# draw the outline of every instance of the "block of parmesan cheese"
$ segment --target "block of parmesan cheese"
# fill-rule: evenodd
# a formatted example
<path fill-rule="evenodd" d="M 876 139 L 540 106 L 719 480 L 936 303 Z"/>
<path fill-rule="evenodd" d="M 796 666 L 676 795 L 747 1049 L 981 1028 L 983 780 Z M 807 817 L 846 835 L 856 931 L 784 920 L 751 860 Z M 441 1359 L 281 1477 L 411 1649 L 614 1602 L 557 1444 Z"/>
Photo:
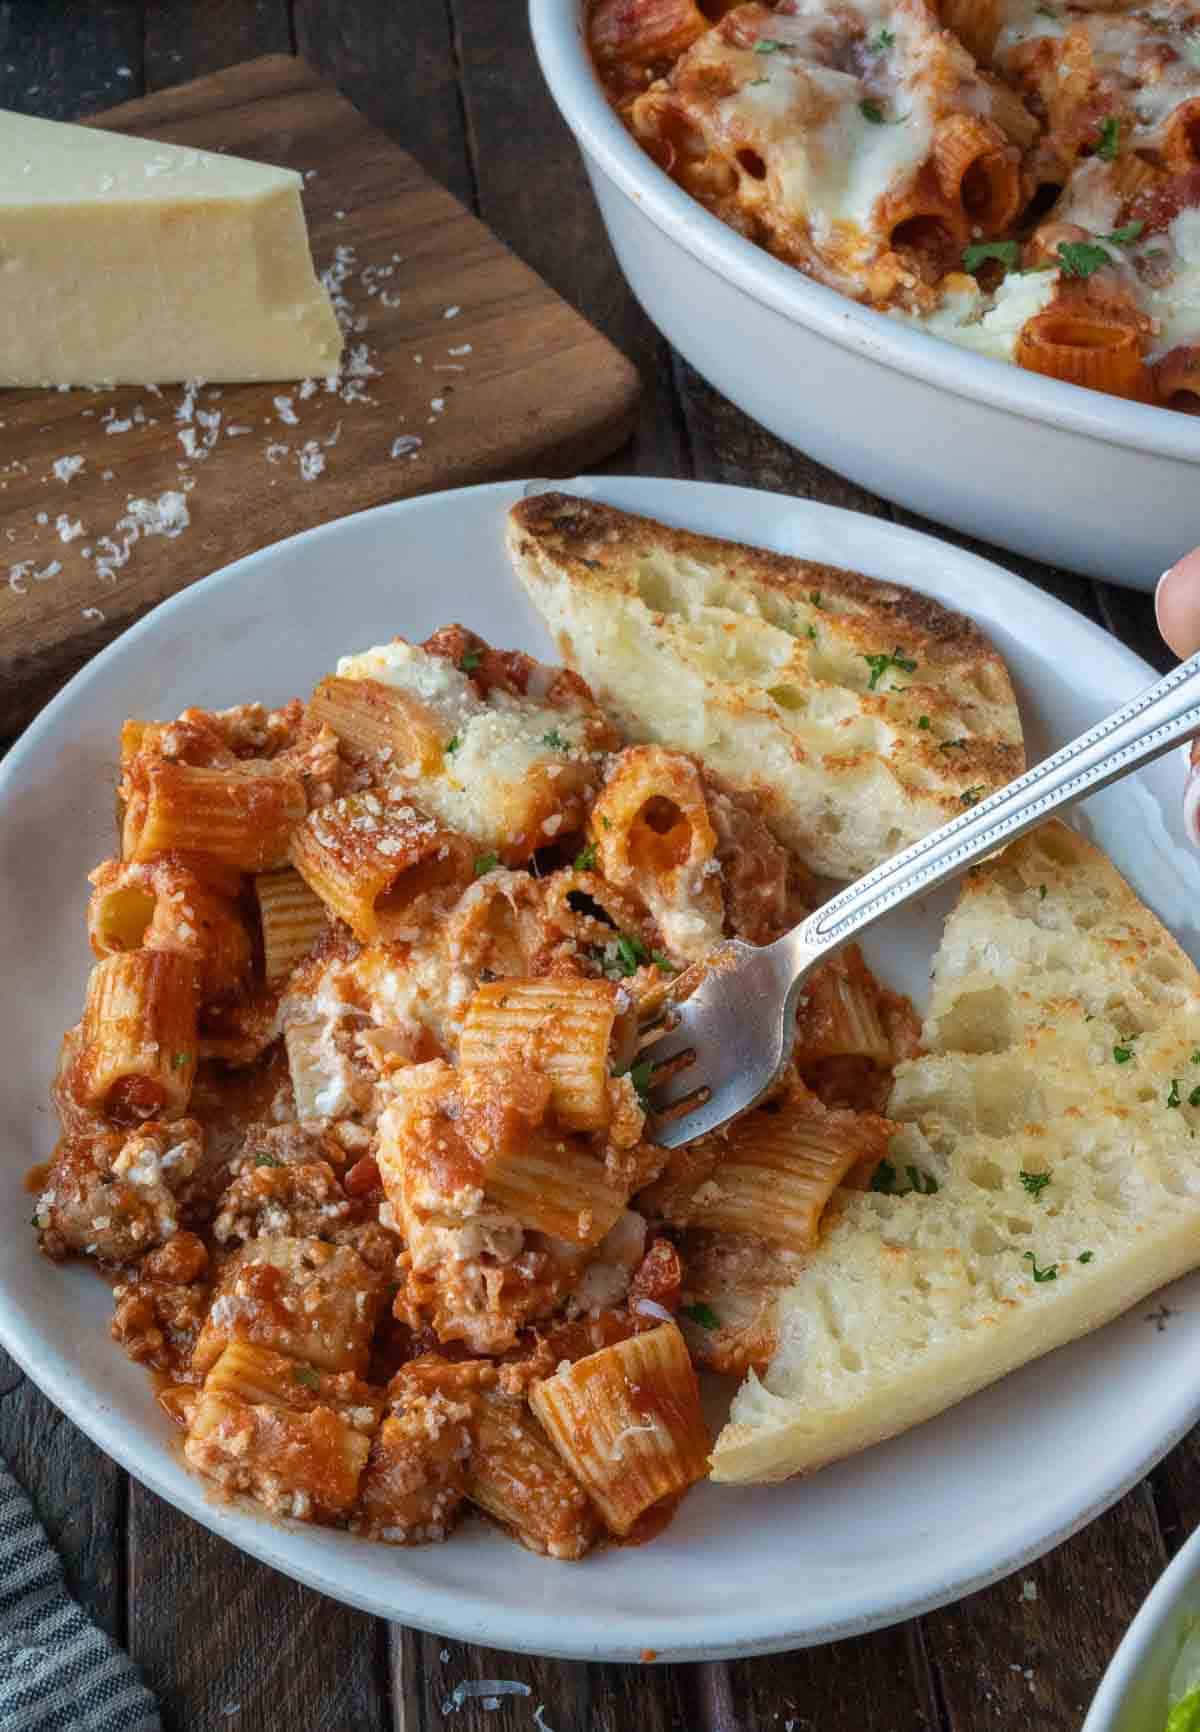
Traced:
<path fill-rule="evenodd" d="M 340 360 L 341 336 L 333 308 L 312 267 L 297 173 L 224 155 L 0 112 L 0 386 L 147 384 L 202 378 L 208 381 L 282 380 L 330 374 Z"/>

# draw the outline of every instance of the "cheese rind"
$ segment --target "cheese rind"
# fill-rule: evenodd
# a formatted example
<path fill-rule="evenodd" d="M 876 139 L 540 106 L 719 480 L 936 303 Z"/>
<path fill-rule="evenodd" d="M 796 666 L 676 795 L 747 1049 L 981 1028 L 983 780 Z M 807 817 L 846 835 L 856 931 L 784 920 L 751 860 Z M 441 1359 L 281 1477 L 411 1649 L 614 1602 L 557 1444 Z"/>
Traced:
<path fill-rule="evenodd" d="M 208 152 L 0 112 L 0 386 L 167 383 L 196 377 L 215 382 L 279 380 L 328 375 L 338 366 L 343 343 L 334 310 L 313 269 L 300 195 L 301 177 L 291 171 Z"/>

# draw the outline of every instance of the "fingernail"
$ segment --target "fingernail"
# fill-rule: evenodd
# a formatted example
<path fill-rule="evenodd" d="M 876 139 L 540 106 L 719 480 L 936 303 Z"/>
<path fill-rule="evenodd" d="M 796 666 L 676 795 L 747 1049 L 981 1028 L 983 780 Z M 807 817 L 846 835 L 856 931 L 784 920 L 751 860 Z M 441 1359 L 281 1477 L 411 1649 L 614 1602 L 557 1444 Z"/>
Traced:
<path fill-rule="evenodd" d="M 1161 618 L 1159 612 L 1164 585 L 1175 568 L 1173 566 L 1166 569 L 1160 576 L 1155 586 L 1154 599 L 1156 622 L 1161 630 Z"/>

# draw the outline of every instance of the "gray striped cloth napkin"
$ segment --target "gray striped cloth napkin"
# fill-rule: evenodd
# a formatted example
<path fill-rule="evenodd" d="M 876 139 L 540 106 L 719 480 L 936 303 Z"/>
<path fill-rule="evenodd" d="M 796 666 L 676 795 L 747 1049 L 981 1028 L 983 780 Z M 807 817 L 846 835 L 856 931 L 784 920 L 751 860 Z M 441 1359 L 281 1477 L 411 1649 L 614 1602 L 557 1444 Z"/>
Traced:
<path fill-rule="evenodd" d="M 162 1732 L 157 1705 L 128 1656 L 90 1622 L 66 1590 L 61 1565 L 22 1490 L 0 1462 L 0 1732 Z"/>

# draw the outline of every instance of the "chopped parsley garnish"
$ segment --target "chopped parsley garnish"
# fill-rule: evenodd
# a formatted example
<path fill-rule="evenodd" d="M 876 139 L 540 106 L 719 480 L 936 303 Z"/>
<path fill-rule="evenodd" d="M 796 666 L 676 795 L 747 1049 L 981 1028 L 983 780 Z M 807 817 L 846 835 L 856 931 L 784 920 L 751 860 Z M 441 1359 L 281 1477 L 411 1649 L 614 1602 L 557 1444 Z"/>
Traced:
<path fill-rule="evenodd" d="M 1094 1257 L 1094 1252 L 1089 1249 L 1080 1253 L 1077 1260 L 1081 1264 L 1086 1264 L 1091 1262 Z"/>
<path fill-rule="evenodd" d="M 1101 124 L 1099 141 L 1095 153 L 1103 160 L 1110 162 L 1116 159 L 1120 149 L 1120 138 L 1121 126 L 1120 119 L 1115 116 L 1108 116 Z"/>
<path fill-rule="evenodd" d="M 706 1303 L 699 1301 L 691 1305 L 681 1307 L 682 1314 L 707 1330 L 717 1330 L 720 1326 L 719 1319 L 713 1310 Z"/>
<path fill-rule="evenodd" d="M 628 977 L 634 975 L 640 965 L 650 960 L 650 954 L 642 942 L 636 935 L 619 932 L 611 943 L 593 948 L 591 953 L 608 976 Z"/>
<path fill-rule="evenodd" d="M 933 1195 L 940 1189 L 934 1176 L 911 1164 L 907 1165 L 904 1170 L 909 1182 L 907 1186 L 899 1185 L 897 1171 L 892 1162 L 881 1160 L 871 1180 L 870 1189 L 883 1194 L 901 1196 L 910 1194 Z"/>
<path fill-rule="evenodd" d="M 1061 242 L 1058 248 L 1058 259 L 1064 274 L 1071 278 L 1086 279 L 1097 270 L 1111 262 L 1105 247 L 1091 242 Z"/>
<path fill-rule="evenodd" d="M 758 39 L 754 44 L 753 51 L 759 54 L 774 54 L 786 45 L 777 40 L 763 37 Z"/>
<path fill-rule="evenodd" d="M 460 671 L 468 673 L 475 671 L 480 666 L 482 659 L 482 653 L 477 649 L 469 649 L 463 656 L 459 664 Z"/>
<path fill-rule="evenodd" d="M 885 117 L 881 105 L 873 99 L 867 98 L 859 102 L 859 110 L 865 120 L 874 125 L 880 125 L 885 124 Z"/>
<path fill-rule="evenodd" d="M 489 873 L 496 868 L 499 863 L 498 856 L 495 852 L 489 852 L 476 856 L 474 863 L 474 872 L 476 877 L 481 877 Z"/>
<path fill-rule="evenodd" d="M 185 1067 L 191 1060 L 192 1054 L 188 1051 L 176 1051 L 172 1056 L 171 1063 L 172 1069 L 179 1069 Z"/>
<path fill-rule="evenodd" d="M 278 1168 L 285 1164 L 267 1152 L 259 1150 L 254 1157 L 254 1167 Z"/>
<path fill-rule="evenodd" d="M 921 715 L 918 720 L 918 728 L 927 731 L 931 730 L 931 723 L 928 715 Z"/>
<path fill-rule="evenodd" d="M 651 950 L 651 959 L 660 972 L 667 974 L 675 974 L 679 971 L 668 956 L 658 950 Z"/>
<path fill-rule="evenodd" d="M 320 1377 L 318 1372 L 310 1367 L 296 1364 L 293 1368 L 293 1380 L 309 1388 L 316 1389 L 320 1387 Z"/>
<path fill-rule="evenodd" d="M 898 646 L 889 654 L 864 655 L 862 659 L 866 662 L 871 672 L 868 690 L 873 691 L 877 688 L 878 682 L 889 669 L 895 668 L 908 673 L 915 672 L 918 664 L 912 659 L 905 656 Z"/>
<path fill-rule="evenodd" d="M 814 625 L 810 624 L 807 628 L 807 634 L 808 638 L 815 641 L 817 638 L 817 632 Z"/>
<path fill-rule="evenodd" d="M 944 752 L 956 749 L 964 749 L 967 743 L 966 737 L 941 742 L 939 749 Z"/>
<path fill-rule="evenodd" d="M 1200 1107 L 1200 1085 L 1199 1085 L 1191 1091 L 1188 1096 L 1188 1104 L 1193 1107 Z"/>
<path fill-rule="evenodd" d="M 606 830 L 611 830 L 612 826 L 611 820 L 607 817 L 602 815 L 600 820 L 602 827 Z"/>
<path fill-rule="evenodd" d="M 1042 1190 L 1050 1183 L 1051 1177 L 1050 1172 L 1029 1172 L 1021 1169 L 1019 1176 L 1020 1181 L 1027 1192 L 1034 1198 L 1039 1197 Z"/>
<path fill-rule="evenodd" d="M 626 1071 L 618 1074 L 628 1075 L 643 1111 L 649 1112 L 651 1108 L 648 1091 L 651 1083 L 652 1059 L 646 1058 L 628 1067 Z"/>
<path fill-rule="evenodd" d="M 1118 1064 L 1124 1064 L 1130 1062 L 1134 1056 L 1132 1047 L 1125 1044 L 1114 1045 L 1112 1050 L 1114 1062 Z M 1130 1040 L 1134 1037 L 1126 1037 Z"/>
<path fill-rule="evenodd" d="M 460 749 L 461 743 L 459 736 L 455 733 L 446 744 L 444 748 L 444 754 L 447 756 L 452 756 Z"/>
<path fill-rule="evenodd" d="M 975 273 L 982 264 L 991 261 L 999 262 L 1007 271 L 1016 268 L 1020 255 L 1020 244 L 1014 240 L 996 240 L 972 243 L 964 249 L 962 257 L 963 269 L 969 273 Z"/>
<path fill-rule="evenodd" d="M 635 935 L 620 933 L 616 940 L 616 949 L 621 972 L 628 976 L 635 973 L 639 965 L 647 961 L 647 952 L 645 947 Z"/>
<path fill-rule="evenodd" d="M 1138 239 L 1144 228 L 1144 223 L 1140 220 L 1136 220 L 1112 232 L 1104 238 L 1113 243 L 1120 245 L 1129 245 Z"/>
<path fill-rule="evenodd" d="M 1034 1251 L 1028 1251 L 1023 1254 L 1023 1260 L 1029 1261 L 1031 1265 L 1031 1270 L 1035 1283 L 1040 1284 L 1055 1280 L 1057 1276 L 1057 1263 L 1040 1269 Z"/>
<path fill-rule="evenodd" d="M 982 784 L 965 789 L 959 796 L 960 802 L 964 807 L 972 807 L 984 796 L 985 788 Z"/>
<path fill-rule="evenodd" d="M 891 49 L 895 42 L 895 34 L 887 28 L 881 28 L 873 38 L 867 44 L 868 51 L 876 54 L 883 53 Z"/>
<path fill-rule="evenodd" d="M 551 730 L 542 736 L 542 743 L 556 751 L 565 751 L 569 749 L 568 743 L 556 728 Z"/>
<path fill-rule="evenodd" d="M 598 853 L 597 845 L 589 842 L 576 856 L 573 863 L 574 871 L 590 871 L 595 869 L 597 863 Z"/>
<path fill-rule="evenodd" d="M 1040 900 L 1045 900 L 1047 893 L 1047 888 L 1045 884 L 1041 884 L 1038 888 Z"/>
<path fill-rule="evenodd" d="M 1193 1050 L 1190 1056 L 1190 1062 L 1194 1064 L 1200 1064 L 1200 1048 L 1194 1049 Z"/>
<path fill-rule="evenodd" d="M 1181 1106 L 1181 1099 L 1179 1083 L 1178 1079 L 1172 1077 L 1170 1089 L 1166 1099 L 1166 1104 L 1168 1108 L 1177 1108 Z"/>
<path fill-rule="evenodd" d="M 809 593 L 809 600 L 812 606 L 820 610 L 824 608 L 823 596 L 821 590 L 814 590 Z"/>

